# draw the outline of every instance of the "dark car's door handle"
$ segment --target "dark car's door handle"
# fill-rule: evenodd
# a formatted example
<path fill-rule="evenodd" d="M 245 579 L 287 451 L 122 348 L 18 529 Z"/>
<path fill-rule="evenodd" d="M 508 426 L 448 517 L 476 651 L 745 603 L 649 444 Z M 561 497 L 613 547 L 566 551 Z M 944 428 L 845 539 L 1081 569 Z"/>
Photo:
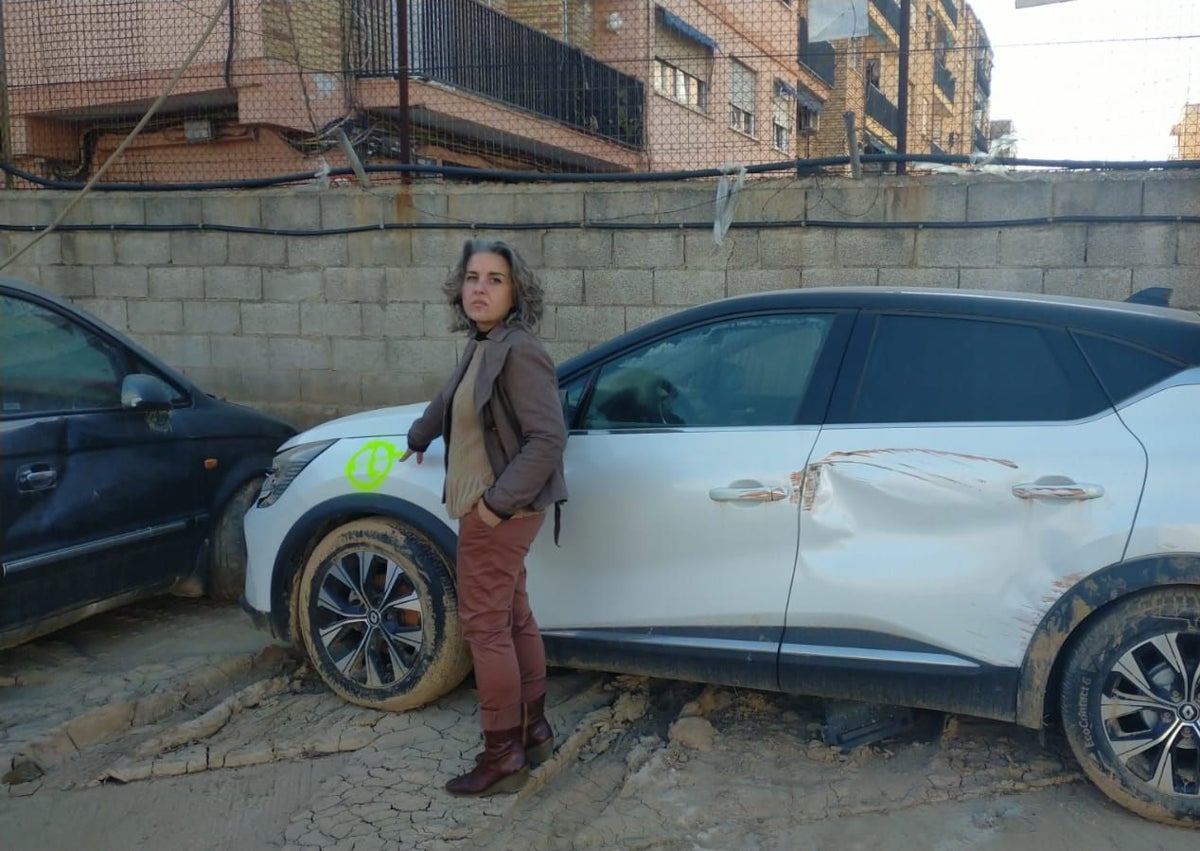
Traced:
<path fill-rule="evenodd" d="M 16 480 L 19 491 L 26 492 L 45 490 L 57 487 L 57 471 L 53 468 L 46 464 L 33 464 L 20 468 L 17 472 Z"/>
<path fill-rule="evenodd" d="M 1104 487 L 1096 484 L 1079 483 L 1060 477 L 1047 477 L 1034 482 L 1014 485 L 1012 489 L 1013 496 L 1023 499 L 1088 500 L 1104 496 Z"/>
<path fill-rule="evenodd" d="M 746 502 L 750 503 L 773 502 L 781 501 L 788 498 L 789 494 L 788 488 L 778 486 L 770 487 L 759 484 L 751 486 L 733 486 L 713 488 L 708 492 L 711 500 L 719 502 Z"/>

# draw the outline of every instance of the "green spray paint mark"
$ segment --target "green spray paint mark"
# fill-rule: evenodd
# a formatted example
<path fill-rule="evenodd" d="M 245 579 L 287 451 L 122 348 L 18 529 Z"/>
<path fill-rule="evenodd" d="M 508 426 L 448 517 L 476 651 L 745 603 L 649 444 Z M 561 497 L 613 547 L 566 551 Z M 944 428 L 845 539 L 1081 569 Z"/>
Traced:
<path fill-rule="evenodd" d="M 378 488 L 383 482 L 390 471 L 395 460 L 404 458 L 406 451 L 398 450 L 394 444 L 384 441 L 370 441 L 364 445 L 349 458 L 345 470 L 347 478 L 353 487 L 361 491 L 369 491 Z"/>

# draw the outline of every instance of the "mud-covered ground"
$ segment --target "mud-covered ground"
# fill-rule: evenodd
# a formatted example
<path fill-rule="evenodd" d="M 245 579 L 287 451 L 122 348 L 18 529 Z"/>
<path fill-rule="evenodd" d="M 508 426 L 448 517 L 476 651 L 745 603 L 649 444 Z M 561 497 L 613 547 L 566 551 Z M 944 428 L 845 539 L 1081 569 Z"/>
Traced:
<path fill-rule="evenodd" d="M 1146 822 L 1112 805 L 1083 780 L 1063 745 L 1011 725 L 921 713 L 910 732 L 845 753 L 823 744 L 823 704 L 804 698 L 639 678 L 556 671 L 550 682 L 549 713 L 559 735 L 559 749 L 520 793 L 486 799 L 453 799 L 442 791 L 444 780 L 463 769 L 480 744 L 471 683 L 416 713 L 386 714 L 356 708 L 338 700 L 288 654 L 267 643 L 236 608 L 164 598 L 99 617 L 0 656 L 0 849 L 206 849 L 215 848 L 462 849 L 1004 849 L 1194 849 L 1200 833 Z"/>

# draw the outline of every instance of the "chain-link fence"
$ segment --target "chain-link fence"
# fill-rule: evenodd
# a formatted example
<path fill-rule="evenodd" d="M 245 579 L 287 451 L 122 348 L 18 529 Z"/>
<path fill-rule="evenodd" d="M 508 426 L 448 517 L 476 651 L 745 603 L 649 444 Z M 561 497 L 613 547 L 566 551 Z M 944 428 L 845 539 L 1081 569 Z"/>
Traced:
<path fill-rule="evenodd" d="M 281 176 L 371 171 L 372 182 L 401 178 L 378 167 L 410 164 L 543 172 L 660 172 L 847 156 L 851 153 L 1021 156 L 1020 120 L 992 109 L 992 88 L 999 57 L 1028 45 L 994 44 L 979 13 L 959 0 L 386 0 L 2 0 L 0 129 L 10 185 L 66 184 L 90 180 L 123 142 L 128 146 L 102 175 L 105 182 L 145 184 L 250 181 Z M 1179 159 L 1200 159 L 1200 103 L 1177 103 L 1178 124 L 1159 128 Z M 1169 17 L 1174 10 L 1182 43 L 1195 17 L 1192 0 L 1150 1 Z M 179 78 L 135 140 L 127 137 L 175 77 Z M 1109 107 L 1140 121 L 1139 103 L 1114 100 Z M 1057 38 L 1067 51 L 1072 35 L 1028 33 L 1029 44 Z M 1150 38 L 1133 46 L 1154 51 Z M 1145 73 L 1131 61 L 1127 74 Z"/>

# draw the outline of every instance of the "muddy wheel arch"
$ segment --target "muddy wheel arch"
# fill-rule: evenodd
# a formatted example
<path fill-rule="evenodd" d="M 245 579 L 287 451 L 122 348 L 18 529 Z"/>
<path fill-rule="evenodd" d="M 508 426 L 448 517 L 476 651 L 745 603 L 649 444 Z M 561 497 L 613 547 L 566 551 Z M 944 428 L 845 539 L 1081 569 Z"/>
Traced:
<path fill-rule="evenodd" d="M 1058 599 L 1039 623 L 1028 645 L 1020 673 L 1017 697 L 1017 724 L 1039 730 L 1045 725 L 1047 706 L 1057 705 L 1057 697 L 1047 693 L 1057 678 L 1065 646 L 1077 629 L 1098 611 L 1129 594 L 1149 588 L 1176 585 L 1200 586 L 1200 553 L 1166 554 L 1140 558 L 1107 567 L 1080 580 Z"/>

